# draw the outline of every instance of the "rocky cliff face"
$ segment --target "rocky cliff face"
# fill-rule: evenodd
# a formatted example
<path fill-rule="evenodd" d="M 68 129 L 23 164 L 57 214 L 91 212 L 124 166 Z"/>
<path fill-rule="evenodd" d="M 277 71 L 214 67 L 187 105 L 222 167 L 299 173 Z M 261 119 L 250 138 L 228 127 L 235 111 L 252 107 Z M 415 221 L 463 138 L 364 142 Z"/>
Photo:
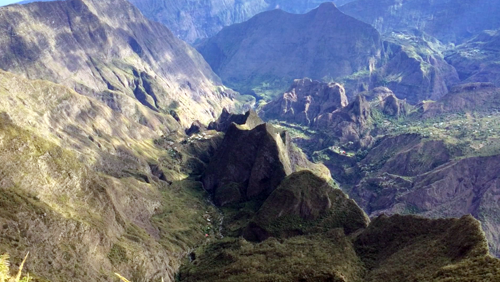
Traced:
<path fill-rule="evenodd" d="M 309 77 L 313 79 L 335 78 L 361 71 L 369 71 L 373 69 L 382 56 L 382 43 L 379 35 L 375 29 L 342 13 L 331 3 L 326 3 L 321 5 L 316 9 L 304 15 L 294 15 L 278 10 L 262 13 L 243 23 L 227 27 L 215 36 L 204 42 L 197 47 L 214 70 L 228 86 L 244 92 L 251 92 L 256 89 L 265 90 L 265 89 L 284 90 L 297 78 Z"/>
<path fill-rule="evenodd" d="M 318 0 L 311 0 L 307 1 L 299 0 L 254 0 L 234 1 L 218 0 L 184 1 L 148 0 L 130 0 L 137 7 L 150 19 L 164 24 L 172 30 L 178 37 L 187 42 L 193 43 L 201 39 L 208 38 L 214 35 L 226 26 L 245 21 L 257 14 L 262 12 L 279 8 L 292 13 L 305 13 L 316 7 L 325 1 Z M 338 0 L 333 2 L 337 5 L 341 5 L 353 0 Z"/>
<path fill-rule="evenodd" d="M 462 42 L 470 37 L 487 29 L 497 29 L 500 25 L 500 21 L 496 15 L 500 12 L 500 5 L 497 1 L 479 0 L 455 1 L 449 0 L 429 1 L 411 0 L 407 1 L 391 0 L 379 0 L 375 1 L 367 0 L 356 0 L 339 8 L 345 13 L 372 25 L 382 33 L 393 31 L 410 30 L 415 28 L 425 32 L 433 36 L 446 43 L 458 43 Z"/>
<path fill-rule="evenodd" d="M 280 97 L 265 105 L 260 112 L 262 116 L 268 119 L 276 119 L 285 120 L 289 122 L 305 125 L 311 125 L 315 118 L 322 114 L 329 113 L 347 106 L 348 102 L 343 86 L 336 83 L 323 83 L 319 81 L 308 79 L 296 79 L 289 90 Z"/>
<path fill-rule="evenodd" d="M 80 93 L 103 101 L 110 107 L 141 123 L 157 130 L 167 131 L 162 125 L 161 120 L 177 116 L 181 124 L 186 127 L 197 118 L 205 123 L 215 118 L 225 105 L 230 107 L 233 102 L 218 78 L 195 50 L 175 37 L 169 30 L 160 24 L 149 21 L 131 4 L 123 0 L 106 1 L 78 0 L 43 2 L 21 5 L 13 5 L 0 8 L 0 69 L 20 74 L 31 79 L 43 79 L 63 84 Z"/>
<path fill-rule="evenodd" d="M 202 181 L 206 190 L 213 195 L 216 204 L 222 206 L 253 200 L 261 201 L 271 194 L 285 177 L 293 172 L 307 168 L 311 169 L 327 179 L 331 179 L 326 167 L 309 162 L 304 154 L 297 149 L 286 132 L 280 132 L 268 124 L 252 125 L 231 123 L 220 147 L 204 173 Z"/>

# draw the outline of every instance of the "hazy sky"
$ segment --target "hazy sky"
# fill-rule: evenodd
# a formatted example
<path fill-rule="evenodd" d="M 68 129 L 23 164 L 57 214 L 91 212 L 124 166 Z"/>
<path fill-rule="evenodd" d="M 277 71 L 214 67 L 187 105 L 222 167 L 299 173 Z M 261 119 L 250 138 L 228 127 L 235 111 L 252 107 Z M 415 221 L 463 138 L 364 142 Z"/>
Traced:
<path fill-rule="evenodd" d="M 0 6 L 2 6 L 18 2 L 23 1 L 21 0 L 0 0 Z"/>

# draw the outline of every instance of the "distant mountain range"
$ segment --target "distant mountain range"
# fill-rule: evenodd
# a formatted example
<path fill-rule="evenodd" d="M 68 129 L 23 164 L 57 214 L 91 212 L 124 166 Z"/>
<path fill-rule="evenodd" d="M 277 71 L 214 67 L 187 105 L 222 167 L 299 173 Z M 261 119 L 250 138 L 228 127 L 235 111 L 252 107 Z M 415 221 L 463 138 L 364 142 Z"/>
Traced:
<path fill-rule="evenodd" d="M 162 23 L 168 27 L 180 38 L 189 43 L 194 43 L 199 40 L 213 36 L 224 27 L 245 21 L 258 13 L 279 8 L 285 11 L 293 13 L 305 13 L 315 8 L 325 1 L 319 0 L 252 0 L 234 1 L 212 0 L 130 0 L 135 5 L 149 18 Z M 353 0 L 337 0 L 333 2 L 340 6 Z"/>

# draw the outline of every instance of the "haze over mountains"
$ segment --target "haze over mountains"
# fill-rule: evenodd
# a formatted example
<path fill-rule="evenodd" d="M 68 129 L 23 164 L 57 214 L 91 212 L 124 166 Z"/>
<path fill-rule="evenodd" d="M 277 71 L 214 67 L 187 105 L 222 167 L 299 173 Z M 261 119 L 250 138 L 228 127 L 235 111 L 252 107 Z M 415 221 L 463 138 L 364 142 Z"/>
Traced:
<path fill-rule="evenodd" d="M 224 27 L 247 20 L 258 13 L 279 8 L 285 11 L 296 13 L 304 13 L 316 7 L 325 1 L 317 0 L 309 0 L 305 1 L 301 0 L 250 0 L 236 1 L 214 0 L 204 0 L 200 1 L 194 0 L 183 1 L 161 0 L 130 0 L 135 5 L 149 18 L 162 23 L 168 27 L 180 38 L 189 43 L 193 43 L 199 40 L 213 36 Z M 336 0 L 335 2 L 338 6 L 353 0 Z"/>
<path fill-rule="evenodd" d="M 39 2 L 0 8 L 0 254 L 9 253 L 12 275 L 27 252 L 31 252 L 23 270 L 37 281 L 118 281 L 115 272 L 135 281 L 500 281 L 500 231 L 499 210 L 500 110 L 498 1 L 468 0 L 463 1 L 359 0 L 324 3 L 314 0 L 223 0 L 132 0 L 69 0 Z M 0 267 L 0 277 L 10 270 Z"/>

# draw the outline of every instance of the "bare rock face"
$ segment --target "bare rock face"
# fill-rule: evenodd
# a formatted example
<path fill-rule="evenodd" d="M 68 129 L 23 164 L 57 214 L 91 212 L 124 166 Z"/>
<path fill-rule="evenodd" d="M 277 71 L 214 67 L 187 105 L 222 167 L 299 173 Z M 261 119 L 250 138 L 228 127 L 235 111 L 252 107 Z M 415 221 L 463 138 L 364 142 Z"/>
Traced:
<path fill-rule="evenodd" d="M 217 120 L 210 123 L 208 129 L 212 130 L 216 130 L 220 132 L 226 132 L 229 128 L 232 123 L 235 123 L 239 125 L 246 125 L 247 129 L 252 129 L 259 125 L 264 123 L 264 122 L 255 111 L 251 110 L 248 111 L 244 114 L 238 114 L 230 113 L 225 107 Z"/>
<path fill-rule="evenodd" d="M 294 82 L 288 91 L 284 93 L 282 97 L 276 99 L 264 106 L 261 113 L 265 118 L 270 119 L 275 118 L 293 123 L 307 125 L 311 125 L 315 118 L 323 114 L 329 113 L 347 106 L 348 102 L 343 86 L 337 83 L 324 83 L 306 78 L 294 80 Z"/>
<path fill-rule="evenodd" d="M 102 1 L 86 0 L 71 0 L 67 1 L 40 2 L 23 5 L 12 5 L 0 8 L 0 69 L 19 74 L 31 79 L 43 79 L 62 84 L 80 93 L 105 102 L 109 107 L 157 130 L 163 130 L 161 119 L 177 117 L 181 125 L 187 127 L 196 119 L 208 124 L 224 106 L 231 107 L 230 92 L 223 87 L 220 81 L 203 59 L 194 49 L 178 39 L 165 27 L 158 23 L 147 20 L 138 10 L 125 0 Z"/>
<path fill-rule="evenodd" d="M 382 99 L 381 103 L 382 111 L 386 115 L 394 117 L 398 117 L 405 116 L 407 113 L 406 101 L 402 101 L 397 98 L 394 94 L 389 94 L 389 95 Z"/>
<path fill-rule="evenodd" d="M 318 177 L 309 171 L 300 171 L 292 174 L 283 180 L 279 186 L 266 200 L 242 235 L 248 240 L 255 241 L 263 241 L 270 236 L 284 238 L 315 232 L 320 232 L 337 228 L 342 228 L 347 235 L 367 226 L 370 220 L 362 210 L 340 190 L 332 187 L 324 180 Z"/>
<path fill-rule="evenodd" d="M 223 141 L 202 177 L 202 181 L 206 190 L 213 195 L 216 204 L 222 206 L 241 202 L 253 199 L 263 200 L 273 191 L 286 176 L 297 170 L 309 168 L 325 178 L 330 179 L 328 170 L 323 166 L 310 163 L 304 154 L 293 145 L 289 136 L 286 132 L 280 132 L 268 124 L 261 124 L 252 128 L 244 124 L 240 125 L 232 123 L 226 133 Z"/>
<path fill-rule="evenodd" d="M 313 126 L 321 129 L 328 130 L 334 136 L 339 137 L 342 143 L 352 142 L 357 144 L 356 147 L 365 147 L 372 142 L 372 137 L 365 134 L 367 127 L 370 126 L 370 121 L 371 109 L 369 104 L 363 95 L 358 95 L 349 105 L 332 113 L 320 115 L 315 121 Z"/>

